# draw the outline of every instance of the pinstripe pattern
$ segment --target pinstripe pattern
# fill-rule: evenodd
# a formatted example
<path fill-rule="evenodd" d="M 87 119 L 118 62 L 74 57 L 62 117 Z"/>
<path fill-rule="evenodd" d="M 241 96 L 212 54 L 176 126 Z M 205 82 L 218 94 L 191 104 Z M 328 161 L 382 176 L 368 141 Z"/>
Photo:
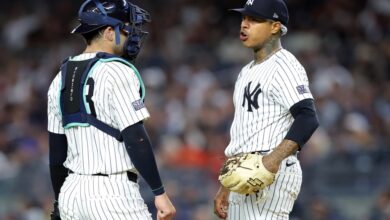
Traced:
<path fill-rule="evenodd" d="M 53 81 L 48 92 L 48 130 L 53 133 L 66 134 L 68 143 L 68 157 L 64 164 L 68 168 L 79 174 L 86 174 L 103 173 L 108 174 L 122 172 L 127 170 L 134 169 L 123 143 L 119 142 L 112 137 L 92 126 L 86 127 L 74 127 L 64 130 L 62 126 L 62 121 L 59 101 L 60 75 L 58 74 Z M 91 76 L 95 82 L 95 86 L 94 93 L 92 97 L 98 119 L 121 130 L 150 116 L 146 108 L 136 111 L 133 109 L 132 102 L 140 99 L 139 91 L 140 85 L 136 76 L 131 68 L 119 62 L 111 62 L 107 63 L 102 63 L 92 72 Z M 96 54 L 82 54 L 72 60 L 83 60 L 93 58 Z"/>
<path fill-rule="evenodd" d="M 235 113 L 230 132 L 231 140 L 225 151 L 227 157 L 243 153 L 259 151 L 270 152 L 282 142 L 294 120 L 288 109 L 296 103 L 305 99 L 312 99 L 313 97 L 308 88 L 309 84 L 305 70 L 296 58 L 286 50 L 282 49 L 257 65 L 252 61 L 242 69 L 236 81 L 233 97 Z M 233 220 L 286 220 L 299 193 L 302 181 L 302 174 L 299 162 L 296 156 L 290 156 L 283 161 L 274 183 L 258 194 L 247 196 L 231 192 L 229 199 L 228 219 Z M 286 162 L 295 164 L 291 166 L 286 166 Z"/>
<path fill-rule="evenodd" d="M 289 108 L 296 103 L 304 99 L 313 98 L 310 92 L 300 94 L 296 87 L 302 85 L 309 87 L 305 70 L 293 55 L 286 50 L 282 49 L 265 61 L 259 64 L 253 65 L 253 61 L 244 67 L 240 73 L 236 82 L 233 96 L 233 100 L 235 108 L 235 113 L 230 132 L 231 140 L 225 151 L 226 156 L 228 157 L 242 153 L 257 151 L 268 151 L 274 149 L 283 139 L 287 133 L 294 119 L 289 112 Z M 260 85 L 261 91 L 257 99 L 259 107 L 251 112 L 248 109 L 248 101 L 244 98 L 245 89 L 250 82 L 252 91 L 256 85 Z M 244 107 L 241 103 L 245 103 Z"/>
<path fill-rule="evenodd" d="M 136 171 L 126 150 L 123 142 L 119 142 L 111 136 L 92 126 L 86 127 L 72 127 L 66 130 L 62 126 L 62 119 L 59 102 L 61 82 L 60 74 L 57 75 L 50 86 L 48 93 L 48 131 L 59 134 L 65 134 L 68 142 L 68 148 L 67 157 L 64 166 L 78 174 L 70 174 L 61 189 L 59 201 L 59 205 L 62 219 L 152 219 L 139 193 L 137 184 L 128 181 L 125 171 L 131 170 Z M 109 62 L 105 63 L 98 63 L 96 68 L 92 71 L 91 76 L 95 83 L 92 99 L 98 119 L 120 130 L 149 117 L 149 113 L 145 107 L 138 110 L 134 109 L 132 103 L 140 99 L 140 83 L 134 72 L 130 67 L 118 62 Z M 94 57 L 96 53 L 86 53 L 75 57 L 71 60 L 86 60 Z M 108 177 L 88 176 L 95 173 L 112 174 Z M 84 91 L 88 92 L 88 88 Z"/>
<path fill-rule="evenodd" d="M 69 175 L 62 188 L 59 197 L 59 207 L 61 215 L 61 219 L 80 219 L 84 220 L 93 219 L 132 220 L 142 220 L 151 219 L 151 215 L 148 210 L 139 192 L 139 188 L 138 184 L 128 181 L 125 173 L 122 174 L 112 175 L 108 177 L 84 175 L 72 174 Z"/>

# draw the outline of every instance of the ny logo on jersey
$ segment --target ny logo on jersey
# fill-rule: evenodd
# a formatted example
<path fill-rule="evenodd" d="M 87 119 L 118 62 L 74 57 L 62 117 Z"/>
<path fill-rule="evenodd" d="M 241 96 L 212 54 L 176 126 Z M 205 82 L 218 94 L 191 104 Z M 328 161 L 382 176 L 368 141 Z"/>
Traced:
<path fill-rule="evenodd" d="M 255 0 L 247 0 L 246 5 L 253 5 L 254 1 Z"/>
<path fill-rule="evenodd" d="M 260 108 L 259 107 L 258 102 L 258 97 L 259 95 L 262 91 L 260 87 L 260 84 L 257 84 L 257 85 L 252 92 L 251 89 L 251 83 L 253 82 L 249 82 L 247 86 L 246 86 L 244 90 L 244 94 L 242 106 L 245 107 L 246 102 L 248 102 L 248 112 L 252 112 L 252 107 L 256 109 Z"/>

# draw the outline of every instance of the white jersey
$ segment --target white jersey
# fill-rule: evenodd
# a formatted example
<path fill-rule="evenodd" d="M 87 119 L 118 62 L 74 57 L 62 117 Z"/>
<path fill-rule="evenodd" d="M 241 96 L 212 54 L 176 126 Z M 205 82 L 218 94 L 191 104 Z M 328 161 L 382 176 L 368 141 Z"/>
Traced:
<path fill-rule="evenodd" d="M 277 52 L 261 63 L 257 64 L 253 61 L 246 65 L 241 71 L 236 82 L 234 91 L 233 100 L 235 108 L 235 113 L 230 132 L 231 140 L 225 151 L 225 155 L 229 157 L 237 154 L 258 151 L 268 151 L 272 150 L 280 144 L 286 135 L 293 122 L 293 118 L 288 109 L 296 103 L 305 99 L 314 99 L 309 89 L 309 83 L 306 72 L 294 55 L 284 49 Z"/>
<path fill-rule="evenodd" d="M 119 173 L 125 171 L 135 169 L 126 150 L 123 142 L 119 142 L 111 136 L 101 131 L 93 126 L 83 127 L 72 127 L 68 129 L 64 129 L 62 125 L 62 118 L 59 99 L 60 97 L 61 74 L 58 74 L 51 84 L 48 93 L 48 131 L 59 134 L 65 134 L 67 139 L 68 145 L 67 157 L 64 166 L 76 173 L 81 174 L 94 174 L 99 173 L 108 174 Z M 149 117 L 149 113 L 141 101 L 139 80 L 132 69 L 126 65 L 119 62 L 109 62 L 105 63 L 99 63 L 92 71 L 91 76 L 94 81 L 94 88 L 92 96 L 97 118 L 109 125 L 122 131 L 125 128 Z M 96 53 L 86 53 L 75 57 L 71 60 L 84 60 L 94 58 Z"/>

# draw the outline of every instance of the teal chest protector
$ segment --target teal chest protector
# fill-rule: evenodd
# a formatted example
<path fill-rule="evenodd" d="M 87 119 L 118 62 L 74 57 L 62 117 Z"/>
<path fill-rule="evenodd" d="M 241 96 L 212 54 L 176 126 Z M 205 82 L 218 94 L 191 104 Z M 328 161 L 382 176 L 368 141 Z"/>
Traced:
<path fill-rule="evenodd" d="M 138 71 L 132 64 L 120 57 L 105 53 L 97 53 L 95 57 L 87 60 L 75 61 L 68 58 L 68 59 L 64 61 L 61 67 L 61 79 L 60 102 L 60 110 L 61 108 L 63 127 L 66 129 L 73 127 L 82 126 L 82 127 L 93 126 L 121 142 L 123 141 L 120 130 L 113 127 L 97 119 L 92 97 L 94 88 L 94 80 L 89 76 L 97 66 L 102 63 L 116 61 L 127 65 L 133 69 L 140 83 L 140 93 L 142 101 L 144 100 L 145 92 L 145 87 Z"/>

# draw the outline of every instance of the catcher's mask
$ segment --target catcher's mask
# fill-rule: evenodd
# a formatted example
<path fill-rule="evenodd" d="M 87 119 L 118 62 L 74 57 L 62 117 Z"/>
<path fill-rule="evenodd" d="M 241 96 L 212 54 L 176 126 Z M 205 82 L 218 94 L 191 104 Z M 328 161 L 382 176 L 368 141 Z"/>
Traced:
<path fill-rule="evenodd" d="M 78 19 L 80 23 L 71 33 L 84 34 L 94 31 L 105 26 L 111 26 L 115 29 L 116 37 L 116 45 L 120 44 L 120 30 L 124 31 L 128 36 L 124 44 L 123 52 L 125 59 L 134 60 L 140 51 L 143 40 L 148 33 L 141 28 L 146 23 L 150 22 L 150 16 L 148 12 L 134 4 L 131 3 L 127 0 L 86 0 L 80 8 L 78 15 Z"/>

